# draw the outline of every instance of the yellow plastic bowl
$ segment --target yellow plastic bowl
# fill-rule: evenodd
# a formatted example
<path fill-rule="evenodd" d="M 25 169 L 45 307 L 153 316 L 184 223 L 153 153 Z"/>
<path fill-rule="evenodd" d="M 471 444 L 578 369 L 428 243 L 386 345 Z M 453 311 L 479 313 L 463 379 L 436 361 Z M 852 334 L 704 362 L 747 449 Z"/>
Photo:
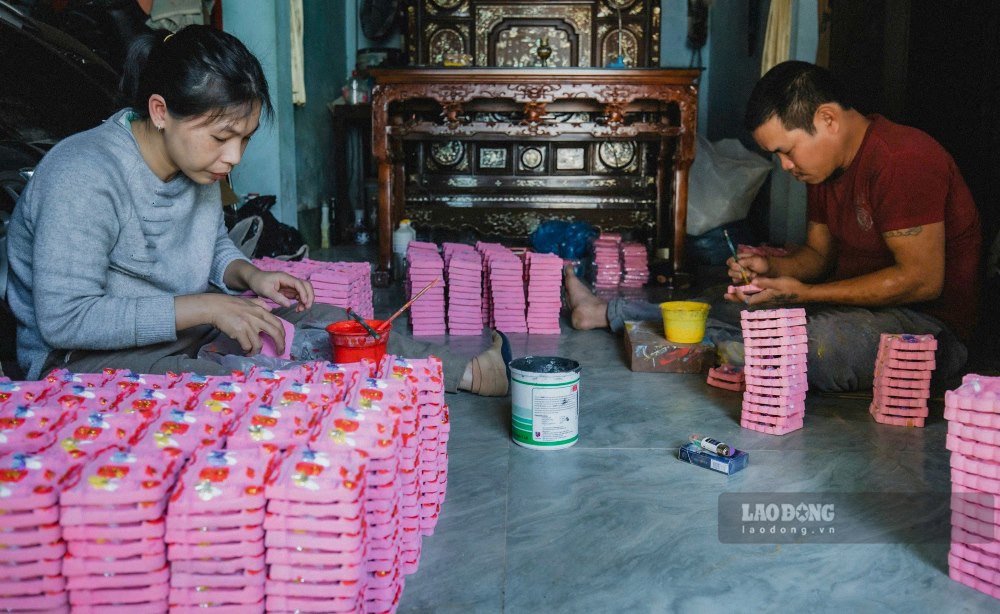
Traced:
<path fill-rule="evenodd" d="M 676 343 L 700 343 L 704 337 L 709 308 L 709 304 L 691 301 L 669 301 L 660 304 L 664 325 L 665 337 L 670 341 Z"/>

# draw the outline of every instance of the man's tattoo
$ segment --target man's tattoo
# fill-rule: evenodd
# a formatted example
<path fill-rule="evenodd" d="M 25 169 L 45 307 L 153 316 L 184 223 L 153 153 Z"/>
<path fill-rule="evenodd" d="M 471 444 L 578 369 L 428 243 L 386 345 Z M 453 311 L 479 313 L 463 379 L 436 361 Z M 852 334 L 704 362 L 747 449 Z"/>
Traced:
<path fill-rule="evenodd" d="M 891 231 L 887 232 L 883 234 L 884 237 L 889 238 L 908 236 L 914 236 L 920 234 L 922 231 L 922 226 L 918 226 L 910 228 Z"/>
<path fill-rule="evenodd" d="M 798 298 L 797 294 L 793 293 L 787 294 L 777 294 L 772 297 L 771 296 L 771 300 L 778 303 L 793 303 L 798 302 Z"/>

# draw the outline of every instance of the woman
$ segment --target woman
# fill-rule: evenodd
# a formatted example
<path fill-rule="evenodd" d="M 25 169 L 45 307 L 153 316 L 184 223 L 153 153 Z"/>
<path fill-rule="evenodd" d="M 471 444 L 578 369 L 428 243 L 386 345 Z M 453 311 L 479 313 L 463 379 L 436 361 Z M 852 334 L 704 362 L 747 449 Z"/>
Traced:
<path fill-rule="evenodd" d="M 206 26 L 189 26 L 175 33 L 157 32 L 138 39 L 129 50 L 122 81 L 123 96 L 132 103 L 99 126 L 61 141 L 42 160 L 19 200 L 9 227 L 10 284 L 7 298 L 18 320 L 18 359 L 28 378 L 36 379 L 56 367 L 88 373 L 107 368 L 128 368 L 140 373 L 191 372 L 214 374 L 227 372 L 221 365 L 196 358 L 200 348 L 226 334 L 251 355 L 261 351 L 261 332 L 271 336 L 279 353 L 285 348 L 280 317 L 296 322 L 309 313 L 312 319 L 342 320 L 347 316 L 342 309 L 316 304 L 311 284 L 285 273 L 262 271 L 245 258 L 229 238 L 223 221 L 219 184 L 239 162 L 262 117 L 273 116 L 266 80 L 258 60 L 233 36 Z M 389 352 L 409 357 L 434 353 L 444 360 L 447 387 L 485 394 L 507 394 L 501 336 L 494 334 L 494 346 L 469 362 L 451 355 L 447 348 L 417 343 L 400 331 L 392 331 Z M 259 302 L 237 296 L 248 289 L 283 306 L 272 313 Z"/>

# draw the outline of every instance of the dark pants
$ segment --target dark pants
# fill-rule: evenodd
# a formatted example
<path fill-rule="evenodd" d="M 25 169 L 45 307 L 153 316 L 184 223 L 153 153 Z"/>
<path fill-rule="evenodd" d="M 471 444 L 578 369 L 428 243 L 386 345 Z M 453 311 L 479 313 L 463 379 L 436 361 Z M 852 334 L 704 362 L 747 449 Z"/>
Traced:
<path fill-rule="evenodd" d="M 946 381 L 960 373 L 968 357 L 968 349 L 949 328 L 938 319 L 916 310 L 903 307 L 875 309 L 818 305 L 807 305 L 808 356 L 808 378 L 811 391 L 843 392 L 870 389 L 873 385 L 875 365 L 881 333 L 932 334 L 937 340 L 935 380 Z M 699 299 L 712 305 L 706 329 L 706 337 L 716 343 L 726 340 L 743 340 L 739 314 L 747 306 L 718 298 L 710 300 Z M 612 331 L 622 331 L 626 320 L 662 320 L 659 304 L 613 298 L 608 304 L 608 319 Z"/>

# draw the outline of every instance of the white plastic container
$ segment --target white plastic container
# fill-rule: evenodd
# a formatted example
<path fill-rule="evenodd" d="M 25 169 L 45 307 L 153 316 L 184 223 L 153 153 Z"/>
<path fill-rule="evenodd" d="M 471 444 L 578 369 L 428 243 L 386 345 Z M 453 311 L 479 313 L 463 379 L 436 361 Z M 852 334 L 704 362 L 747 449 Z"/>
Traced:
<path fill-rule="evenodd" d="M 401 276 L 405 266 L 407 249 L 410 242 L 416 239 L 416 230 L 413 228 L 409 219 L 404 218 L 400 221 L 399 226 L 393 233 L 392 242 L 394 258 L 394 268 Z"/>

